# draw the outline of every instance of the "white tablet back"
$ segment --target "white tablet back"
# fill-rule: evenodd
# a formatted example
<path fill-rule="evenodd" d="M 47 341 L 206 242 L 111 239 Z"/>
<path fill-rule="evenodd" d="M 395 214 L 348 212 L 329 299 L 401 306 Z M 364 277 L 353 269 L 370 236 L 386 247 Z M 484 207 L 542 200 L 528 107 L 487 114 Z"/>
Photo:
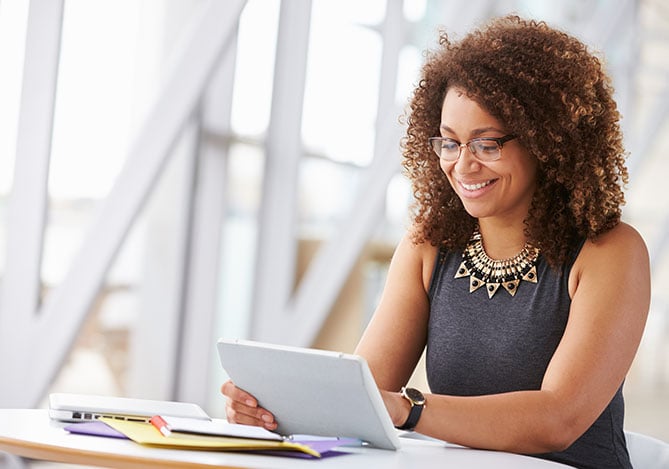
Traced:
<path fill-rule="evenodd" d="M 260 405 L 274 414 L 279 425 L 278 431 L 284 435 L 307 434 L 358 438 L 378 448 L 395 449 L 399 447 L 399 439 L 365 360 L 359 356 L 319 350 L 266 344 L 256 342 L 220 339 L 217 345 L 222 366 L 235 384 L 255 396 Z"/>

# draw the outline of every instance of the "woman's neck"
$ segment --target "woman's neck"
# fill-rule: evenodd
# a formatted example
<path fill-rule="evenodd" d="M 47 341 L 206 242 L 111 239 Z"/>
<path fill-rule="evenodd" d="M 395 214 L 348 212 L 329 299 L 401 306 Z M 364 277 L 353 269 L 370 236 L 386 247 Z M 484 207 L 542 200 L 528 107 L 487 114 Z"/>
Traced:
<path fill-rule="evenodd" d="M 482 237 L 483 246 L 487 255 L 491 258 L 500 260 L 510 258 L 519 253 L 525 246 L 527 239 L 524 231 L 525 227 L 524 223 L 511 223 L 499 222 L 487 220 L 479 220 L 479 231 Z"/>

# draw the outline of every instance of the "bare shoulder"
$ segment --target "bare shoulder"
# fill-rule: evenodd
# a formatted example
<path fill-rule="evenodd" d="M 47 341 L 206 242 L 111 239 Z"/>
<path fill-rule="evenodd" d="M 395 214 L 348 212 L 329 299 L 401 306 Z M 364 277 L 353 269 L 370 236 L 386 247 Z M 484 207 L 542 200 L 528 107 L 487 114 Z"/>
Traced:
<path fill-rule="evenodd" d="M 603 281 L 613 282 L 613 284 L 627 282 L 631 276 L 638 280 L 648 278 L 649 283 L 650 269 L 649 254 L 645 243 L 639 232 L 629 224 L 621 222 L 617 226 L 595 239 L 586 241 L 574 264 L 570 277 L 570 289 L 572 293 L 578 285 L 581 278 L 585 275 L 596 277 Z"/>
<path fill-rule="evenodd" d="M 420 242 L 415 241 L 411 231 L 408 231 L 401 240 L 393 257 L 400 258 L 405 262 L 409 257 L 421 271 L 421 275 L 425 289 L 427 290 L 435 263 L 437 254 L 437 247 L 426 241 Z M 399 258 L 398 261 L 402 262 Z"/>
<path fill-rule="evenodd" d="M 635 258 L 639 256 L 643 258 L 647 258 L 648 254 L 645 242 L 639 232 L 629 224 L 621 222 L 617 226 L 593 240 L 588 240 L 583 247 L 582 253 L 585 258 L 597 258 L 600 256 L 617 256 L 609 258 L 612 262 L 615 258 Z"/>

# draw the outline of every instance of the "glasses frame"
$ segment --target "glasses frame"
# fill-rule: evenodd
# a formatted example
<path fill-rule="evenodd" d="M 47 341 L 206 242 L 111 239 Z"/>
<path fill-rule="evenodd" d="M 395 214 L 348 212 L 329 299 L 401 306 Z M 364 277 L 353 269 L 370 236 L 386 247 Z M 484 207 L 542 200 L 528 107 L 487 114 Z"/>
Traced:
<path fill-rule="evenodd" d="M 465 143 L 461 143 L 453 138 L 447 137 L 431 137 L 427 139 L 430 147 L 439 158 L 450 162 L 458 161 L 464 148 L 467 148 L 476 159 L 483 162 L 497 161 L 501 158 L 503 145 L 507 142 L 517 138 L 517 136 L 512 133 L 502 137 L 481 137 L 475 138 Z M 480 157 L 476 152 L 476 150 L 473 144 L 481 141 L 487 141 L 494 142 L 497 144 L 499 152 L 499 157 L 492 159 L 485 159 Z M 453 142 L 459 146 L 457 157 L 453 159 L 450 159 L 442 157 L 435 147 L 435 142 L 443 142 L 445 141 Z"/>

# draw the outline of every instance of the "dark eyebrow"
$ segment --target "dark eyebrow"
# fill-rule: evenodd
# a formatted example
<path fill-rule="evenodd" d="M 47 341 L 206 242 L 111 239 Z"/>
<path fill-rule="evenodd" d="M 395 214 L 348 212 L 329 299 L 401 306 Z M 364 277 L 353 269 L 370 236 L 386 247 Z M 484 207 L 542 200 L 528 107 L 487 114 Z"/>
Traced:
<path fill-rule="evenodd" d="M 455 132 L 448 126 L 444 124 L 443 124 L 441 125 L 440 126 L 440 130 L 445 131 L 452 134 L 455 134 Z"/>
<path fill-rule="evenodd" d="M 491 126 L 475 129 L 471 131 L 471 136 L 476 137 L 490 131 L 495 131 L 504 134 L 504 131 L 498 128 Z M 439 127 L 442 130 L 452 134 L 455 134 L 454 130 L 447 125 L 443 124 Z"/>

